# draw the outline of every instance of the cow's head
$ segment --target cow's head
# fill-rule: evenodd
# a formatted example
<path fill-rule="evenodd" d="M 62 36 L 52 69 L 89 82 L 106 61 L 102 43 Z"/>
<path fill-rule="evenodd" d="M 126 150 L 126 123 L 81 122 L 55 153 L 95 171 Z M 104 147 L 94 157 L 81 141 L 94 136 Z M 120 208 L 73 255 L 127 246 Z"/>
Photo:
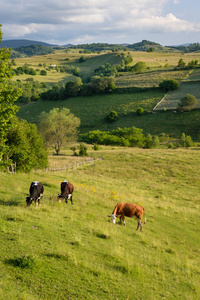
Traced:
<path fill-rule="evenodd" d="M 114 214 L 110 214 L 112 215 L 108 215 L 108 217 L 111 217 L 113 223 L 115 224 L 116 220 L 116 215 Z"/>
<path fill-rule="evenodd" d="M 28 207 L 29 206 L 32 204 L 33 199 L 29 196 L 30 197 L 26 197 L 26 201 Z"/>

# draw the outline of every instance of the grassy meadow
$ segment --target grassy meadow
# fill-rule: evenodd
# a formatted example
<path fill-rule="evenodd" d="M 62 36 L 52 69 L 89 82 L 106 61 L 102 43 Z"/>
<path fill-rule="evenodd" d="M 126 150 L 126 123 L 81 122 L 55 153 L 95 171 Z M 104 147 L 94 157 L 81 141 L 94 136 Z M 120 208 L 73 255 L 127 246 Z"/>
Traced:
<path fill-rule="evenodd" d="M 0 242 L 1 246 L 0 257 L 0 299 L 113 299 L 153 299 L 186 299 L 195 300 L 200 298 L 199 278 L 200 272 L 200 234 L 199 186 L 200 178 L 198 163 L 200 156 L 200 149 L 180 149 L 172 150 L 160 149 L 152 150 L 123 148 L 119 147 L 101 147 L 99 151 L 94 151 L 91 147 L 88 152 L 90 157 L 103 157 L 102 161 L 97 161 L 92 165 L 65 172 L 33 172 L 29 174 L 6 174 L 0 173 L 1 187 L 0 196 Z M 129 202 L 142 204 L 146 211 L 147 222 L 143 227 L 143 232 L 136 231 L 137 223 L 135 219 L 126 218 L 126 228 L 118 222 L 114 226 L 108 216 L 118 202 Z M 25 198 L 28 194 L 30 182 L 39 179 L 44 185 L 44 194 L 40 207 L 26 207 Z M 74 185 L 74 205 L 57 202 L 56 196 L 60 191 L 60 182 L 64 179 L 71 181 Z M 59 158 L 64 163 L 69 163 L 71 159 L 71 151 L 66 149 Z M 50 155 L 50 163 L 55 164 L 55 156 Z"/>

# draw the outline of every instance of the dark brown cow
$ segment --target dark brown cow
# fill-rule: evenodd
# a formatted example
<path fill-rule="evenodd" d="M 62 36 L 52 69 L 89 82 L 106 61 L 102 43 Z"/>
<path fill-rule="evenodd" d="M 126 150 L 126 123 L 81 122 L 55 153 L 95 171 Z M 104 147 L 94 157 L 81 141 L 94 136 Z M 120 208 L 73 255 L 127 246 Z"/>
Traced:
<path fill-rule="evenodd" d="M 44 191 L 44 187 L 43 187 L 42 183 L 38 182 L 39 181 L 35 181 L 31 183 L 29 191 L 30 195 L 31 196 L 26 197 L 26 200 L 27 206 L 30 206 L 34 200 L 35 203 L 35 207 L 37 204 L 40 205 L 40 200 L 42 196 Z"/>
<path fill-rule="evenodd" d="M 116 217 L 119 217 L 121 222 L 122 219 L 124 223 L 124 227 L 126 225 L 125 222 L 125 216 L 128 217 L 135 217 L 137 220 L 138 222 L 137 231 L 140 226 L 140 231 L 142 231 L 142 221 L 143 211 L 145 214 L 145 209 L 141 206 L 136 204 L 128 203 L 118 203 L 115 207 L 112 214 L 107 217 L 111 217 L 111 218 L 114 224 L 116 221 Z M 145 219 L 144 224 L 146 223 L 146 213 L 145 215 Z"/>
<path fill-rule="evenodd" d="M 69 182 L 65 180 L 63 180 L 63 182 L 61 184 L 61 194 L 58 194 L 57 198 L 59 201 L 60 202 L 64 199 L 66 203 L 68 203 L 68 199 L 71 199 L 71 204 L 73 204 L 72 195 L 74 189 L 73 185 Z"/>

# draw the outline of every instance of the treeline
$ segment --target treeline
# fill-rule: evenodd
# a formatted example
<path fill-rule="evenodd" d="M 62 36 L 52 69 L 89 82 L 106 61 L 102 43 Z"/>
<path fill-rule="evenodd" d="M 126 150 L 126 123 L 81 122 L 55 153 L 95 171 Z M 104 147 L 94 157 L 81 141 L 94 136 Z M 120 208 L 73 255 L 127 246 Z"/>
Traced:
<path fill-rule="evenodd" d="M 168 148 L 187 147 L 192 147 L 194 144 L 192 138 L 188 135 L 182 134 L 179 140 L 176 140 L 170 143 L 170 137 L 164 133 L 160 134 L 160 136 L 154 136 L 149 133 L 146 135 L 143 134 L 143 130 L 133 126 L 129 128 L 119 128 L 119 126 L 116 130 L 108 131 L 104 131 L 96 130 L 85 133 L 80 135 L 79 141 L 90 144 L 99 145 L 110 145 L 114 146 L 133 147 L 138 147 L 147 149 L 151 149 L 159 147 L 161 145 L 167 145 Z"/>
<path fill-rule="evenodd" d="M 179 50 L 180 50 L 180 51 L 185 53 L 189 53 L 193 52 L 198 51 L 200 50 L 200 43 L 195 43 L 191 44 L 187 46 L 181 46 L 171 47 Z"/>
<path fill-rule="evenodd" d="M 83 142 L 90 144 L 109 145 L 118 146 L 133 147 L 154 148 L 158 146 L 159 144 L 159 138 L 156 136 L 151 136 L 149 133 L 146 137 L 143 133 L 143 130 L 135 127 L 131 127 L 129 128 L 117 128 L 116 130 L 108 131 L 103 131 L 97 130 L 82 134 L 80 137 L 80 141 Z"/>
<path fill-rule="evenodd" d="M 16 48 L 15 47 L 15 51 L 17 51 L 28 56 L 41 55 L 45 55 L 51 53 L 55 52 L 53 51 L 55 50 L 51 48 L 53 47 L 49 47 L 40 45 L 31 45 L 29 46 L 23 46 Z"/>
<path fill-rule="evenodd" d="M 86 49 L 92 52 L 99 52 L 108 50 L 115 51 L 119 51 L 121 50 L 126 51 L 127 49 L 127 47 L 122 45 L 116 44 L 98 43 L 93 43 L 91 44 L 82 44 L 69 47 L 68 49 Z"/>
<path fill-rule="evenodd" d="M 51 88 L 51 89 L 47 91 L 40 94 L 40 98 L 43 100 L 52 100 L 54 101 L 59 100 L 63 100 L 70 97 L 79 96 L 88 96 L 98 94 L 108 94 L 113 92 L 116 88 L 114 78 L 110 77 L 104 77 L 94 76 L 89 83 L 83 83 L 80 77 L 77 77 L 75 81 L 71 81 L 66 83 L 64 87 L 60 87 L 58 84 L 54 84 Z"/>

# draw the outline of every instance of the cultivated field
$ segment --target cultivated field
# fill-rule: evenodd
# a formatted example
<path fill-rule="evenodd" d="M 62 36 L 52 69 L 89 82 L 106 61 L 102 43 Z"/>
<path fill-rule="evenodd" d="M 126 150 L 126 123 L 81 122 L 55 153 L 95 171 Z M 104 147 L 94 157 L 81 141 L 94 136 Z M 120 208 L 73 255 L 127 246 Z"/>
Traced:
<path fill-rule="evenodd" d="M 104 160 L 98 161 L 93 165 L 76 170 L 66 172 L 18 174 L 0 174 L 1 185 L 0 198 L 0 241 L 1 245 L 0 256 L 0 299 L 121 299 L 153 299 L 199 299 L 200 295 L 199 283 L 200 265 L 199 245 L 200 241 L 199 188 L 200 181 L 198 164 L 200 153 L 198 149 L 154 150 L 103 147 L 98 151 L 89 150 L 89 155 L 94 157 L 102 156 Z M 145 207 L 147 220 L 142 233 L 136 231 L 136 220 L 126 218 L 126 227 L 118 223 L 113 225 L 107 216 L 118 202 L 127 202 L 140 203 Z M 45 191 L 41 207 L 34 207 L 26 208 L 25 197 L 28 193 L 29 185 L 34 179 L 43 182 Z M 56 202 L 56 195 L 60 192 L 59 184 L 64 179 L 71 181 L 75 185 L 74 198 L 74 205 Z M 67 150 L 62 153 L 62 163 L 70 161 L 71 151 Z"/>
<path fill-rule="evenodd" d="M 200 108 L 200 72 L 199 68 L 194 70 L 190 70 L 188 75 L 185 80 L 183 80 L 181 84 L 179 89 L 175 91 L 169 92 L 159 104 L 160 105 L 156 106 L 156 110 L 162 110 L 163 108 L 170 109 L 176 109 L 179 103 L 181 98 L 183 98 L 186 94 L 190 94 L 195 96 L 199 103 L 198 107 Z"/>

